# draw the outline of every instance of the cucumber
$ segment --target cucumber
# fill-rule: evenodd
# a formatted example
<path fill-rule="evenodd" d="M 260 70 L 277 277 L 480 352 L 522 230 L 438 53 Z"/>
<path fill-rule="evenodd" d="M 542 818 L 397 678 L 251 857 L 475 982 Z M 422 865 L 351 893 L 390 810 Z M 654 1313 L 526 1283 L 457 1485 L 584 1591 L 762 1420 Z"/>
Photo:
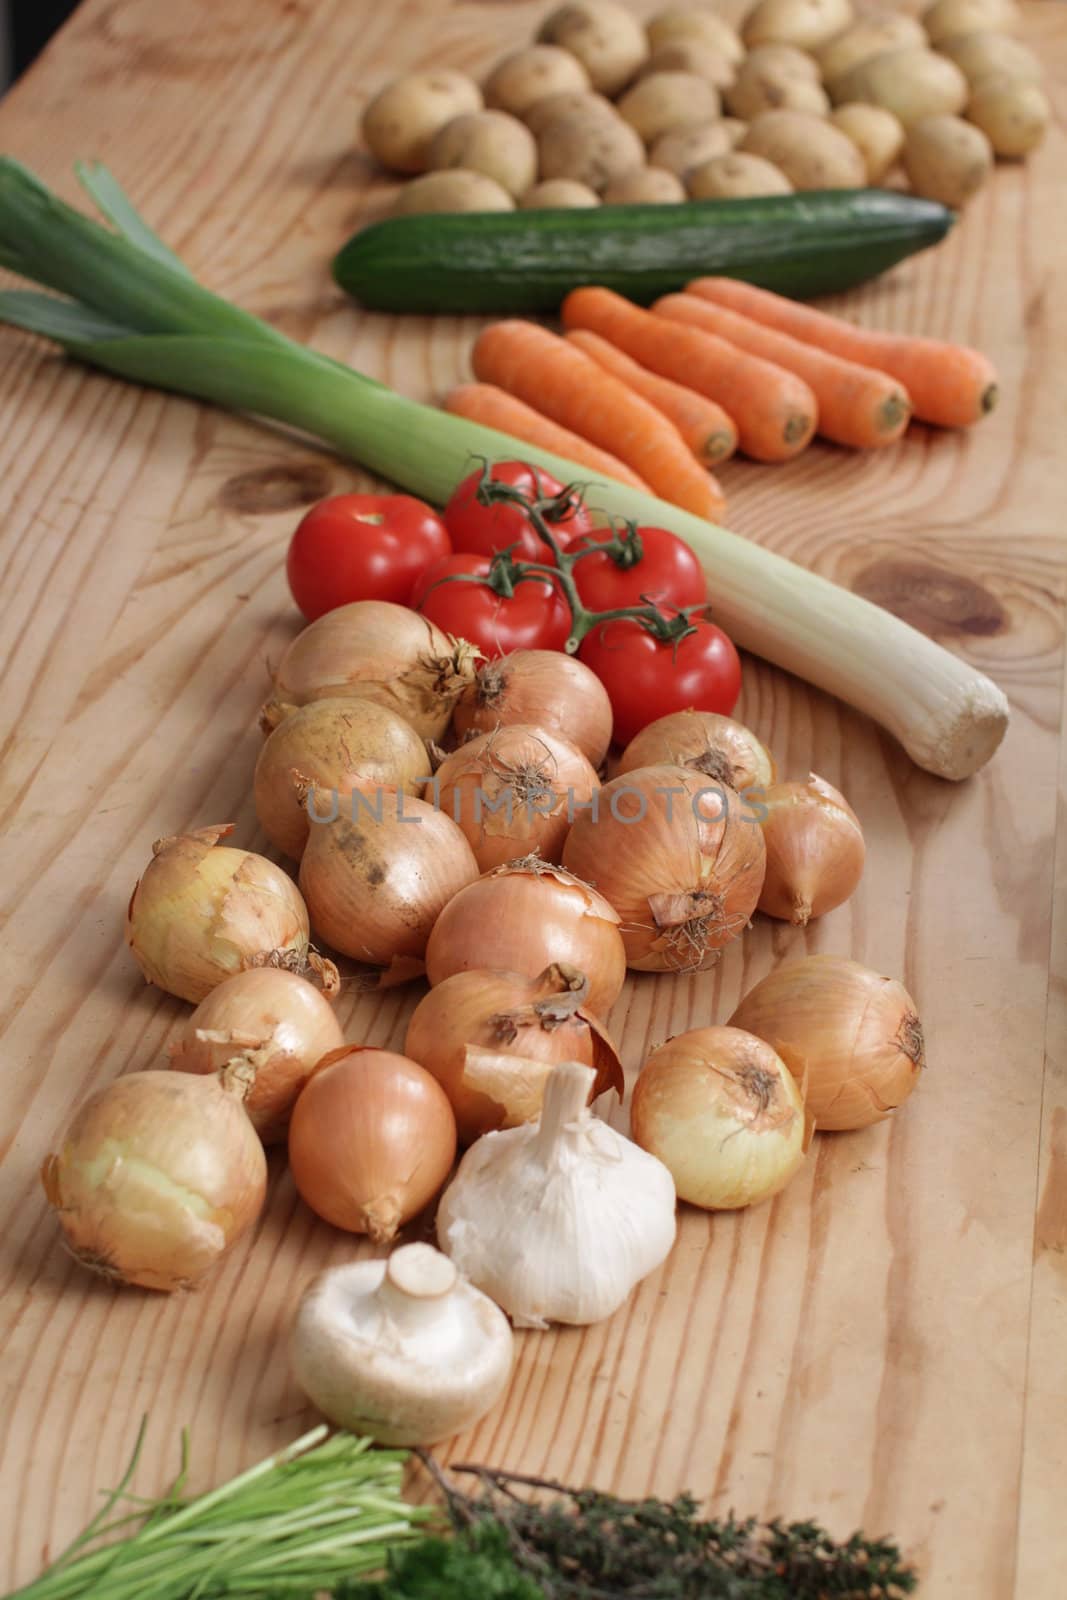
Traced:
<path fill-rule="evenodd" d="M 530 313 L 555 311 L 572 287 L 597 283 L 645 304 L 703 274 L 729 275 L 798 299 L 843 290 L 874 277 L 907 256 L 939 242 L 956 220 L 955 213 L 937 203 L 881 189 L 810 191 L 793 195 L 550 211 L 408 215 L 375 223 L 356 233 L 336 255 L 331 269 L 338 285 L 368 308 L 395 312 Z"/>

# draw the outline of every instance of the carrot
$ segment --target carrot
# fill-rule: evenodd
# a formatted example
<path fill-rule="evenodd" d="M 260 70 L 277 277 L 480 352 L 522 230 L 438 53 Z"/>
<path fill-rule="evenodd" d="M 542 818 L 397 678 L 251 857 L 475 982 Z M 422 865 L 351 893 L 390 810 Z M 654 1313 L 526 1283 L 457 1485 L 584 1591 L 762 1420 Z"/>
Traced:
<path fill-rule="evenodd" d="M 645 367 L 692 388 L 721 404 L 737 424 L 740 449 L 755 459 L 768 462 L 790 459 L 807 445 L 816 429 L 817 403 L 809 386 L 793 374 L 747 353 L 712 334 L 668 321 L 636 306 L 608 289 L 592 287 L 575 289 L 563 301 L 562 320 L 568 328 L 586 328 L 598 333 Z"/>
<path fill-rule="evenodd" d="M 816 397 L 818 408 L 818 432 L 835 443 L 861 449 L 875 448 L 893 443 L 905 431 L 912 409 L 909 395 L 896 379 L 874 368 L 844 359 L 782 333 L 710 301 L 687 293 L 664 296 L 651 307 L 655 314 L 704 329 L 751 353 L 791 371 L 808 383 Z"/>
<path fill-rule="evenodd" d="M 731 417 L 715 402 L 691 389 L 649 371 L 597 334 L 584 329 L 574 329 L 566 337 L 591 358 L 660 410 L 677 428 L 697 460 L 709 468 L 733 454 L 737 445 L 737 429 Z"/>
<path fill-rule="evenodd" d="M 543 448 L 589 468 L 599 474 L 648 493 L 650 487 L 622 462 L 578 435 L 560 426 L 503 390 L 488 384 L 472 383 L 454 387 L 445 398 L 444 409 L 469 420 L 511 435 L 522 443 Z"/>
<path fill-rule="evenodd" d="M 896 378 L 908 389 L 916 418 L 945 427 L 969 426 L 994 409 L 998 395 L 996 370 L 988 358 L 975 349 L 937 340 L 860 328 L 836 316 L 734 280 L 710 277 L 696 280 L 687 286 L 687 292 L 733 310 L 827 352 L 880 369 Z"/>
<path fill-rule="evenodd" d="M 600 447 L 616 454 L 662 498 L 711 521 L 723 513 L 724 497 L 714 478 L 698 466 L 677 430 L 655 408 L 565 340 L 534 323 L 511 319 L 491 324 L 477 337 L 471 357 L 477 379 L 498 386 Z"/>

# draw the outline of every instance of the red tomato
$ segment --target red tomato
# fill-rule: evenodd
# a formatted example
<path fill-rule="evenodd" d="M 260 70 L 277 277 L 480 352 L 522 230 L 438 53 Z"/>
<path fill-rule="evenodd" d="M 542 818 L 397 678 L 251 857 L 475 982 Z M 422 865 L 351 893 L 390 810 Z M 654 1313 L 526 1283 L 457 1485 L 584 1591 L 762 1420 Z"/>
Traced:
<path fill-rule="evenodd" d="M 375 599 L 407 604 L 415 579 L 426 566 L 451 552 L 451 543 L 442 519 L 427 505 L 407 495 L 346 494 L 328 498 L 313 506 L 301 520 L 289 545 L 286 567 L 292 597 L 309 622 L 350 601 Z"/>
<path fill-rule="evenodd" d="M 707 604 L 707 587 L 705 575 L 696 556 L 687 544 L 668 530 L 657 527 L 639 527 L 637 531 L 642 551 L 642 557 L 631 566 L 621 566 L 608 554 L 585 555 L 574 564 L 573 573 L 582 602 L 588 609 L 600 612 L 639 605 L 646 599 L 680 609 Z M 614 537 L 610 529 L 600 528 L 572 542 L 570 553 L 574 554 L 584 544 L 591 542 L 604 543 Z"/>
<path fill-rule="evenodd" d="M 694 618 L 695 631 L 676 643 L 658 641 L 635 621 L 623 618 L 595 626 L 579 647 L 579 658 L 597 674 L 607 690 L 614 713 L 614 740 L 626 744 L 647 724 L 674 711 L 693 708 L 729 715 L 733 712 L 740 691 L 741 669 L 736 649 L 728 637 L 714 624 Z"/>
<path fill-rule="evenodd" d="M 476 494 L 483 475 L 481 469 L 472 473 L 459 484 L 444 510 L 444 519 L 454 550 L 490 555 L 513 546 L 515 558 L 545 563 L 553 561 L 551 551 L 535 530 L 521 506 L 504 502 L 491 505 L 480 504 Z M 492 480 L 517 486 L 531 497 L 544 499 L 560 494 L 565 486 L 549 474 L 517 461 L 494 463 L 490 470 Z M 593 530 L 596 525 L 590 512 L 578 502 L 566 518 L 551 522 L 552 530 L 564 549 L 578 535 Z"/>
<path fill-rule="evenodd" d="M 487 576 L 491 566 L 491 558 L 467 553 L 456 553 L 435 563 L 418 577 L 411 596 L 411 605 L 447 632 L 467 640 L 482 650 L 487 657 L 495 657 L 521 649 L 562 649 L 571 631 L 570 608 L 553 581 L 537 576 L 516 584 L 513 596 L 501 596 L 485 585 L 463 582 L 439 582 L 454 573 Z"/>

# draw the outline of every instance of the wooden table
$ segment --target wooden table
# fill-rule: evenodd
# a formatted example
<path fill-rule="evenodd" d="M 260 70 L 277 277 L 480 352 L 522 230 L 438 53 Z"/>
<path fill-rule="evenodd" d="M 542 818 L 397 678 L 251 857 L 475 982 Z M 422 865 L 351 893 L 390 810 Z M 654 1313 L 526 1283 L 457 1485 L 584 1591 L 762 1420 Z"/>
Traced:
<path fill-rule="evenodd" d="M 692 1489 L 717 1510 L 820 1517 L 837 1531 L 894 1532 L 919 1564 L 935 1600 L 1050 1600 L 1063 1594 L 1067 1452 L 1067 854 L 1055 807 L 1062 785 L 1064 315 L 1052 270 L 1067 257 L 1062 126 L 1027 168 L 1001 170 L 945 245 L 841 302 L 863 322 L 979 342 L 1002 369 L 1004 401 L 993 419 L 965 438 L 920 429 L 875 460 L 816 446 L 787 469 L 733 463 L 725 473 L 734 528 L 893 606 L 995 677 L 1012 697 L 1014 723 L 993 765 L 960 787 L 925 776 L 867 721 L 761 662 L 748 663 L 742 710 L 794 776 L 813 768 L 846 791 L 867 829 L 870 868 L 855 901 L 804 934 L 762 920 L 707 976 L 632 979 L 611 1018 L 632 1075 L 652 1042 L 729 1014 L 739 994 L 781 959 L 815 949 L 845 952 L 906 980 L 928 1026 L 930 1070 L 906 1112 L 864 1134 L 825 1137 L 783 1197 L 740 1216 L 685 1213 L 675 1254 L 607 1324 L 523 1336 L 507 1400 L 444 1453 L 639 1493 Z M 79 1097 L 129 1068 L 154 1066 L 186 1008 L 142 983 L 121 939 L 125 900 L 156 835 L 232 818 L 241 843 L 262 848 L 249 793 L 268 663 L 295 629 L 280 562 L 297 513 L 316 497 L 369 482 L 354 468 L 236 419 L 87 374 L 6 331 L 0 338 L 4 875 L 2 1349 L 0 1582 L 26 1580 L 83 1524 L 127 1458 L 143 1411 L 151 1418 L 139 1489 L 158 1493 L 175 1470 L 180 1426 L 193 1430 L 193 1487 L 213 1485 L 301 1431 L 311 1418 L 287 1373 L 284 1330 L 303 1283 L 355 1247 L 306 1212 L 278 1161 L 263 1222 L 205 1289 L 181 1299 L 111 1289 L 65 1256 L 36 1169 Z M 531 31 L 542 5 L 402 0 L 88 0 L 0 110 L 0 143 L 73 196 L 72 160 L 100 156 L 207 284 L 418 398 L 435 396 L 463 374 L 475 320 L 371 317 L 343 301 L 326 272 L 332 250 L 388 190 L 353 147 L 363 97 L 398 69 L 443 61 L 475 72 Z M 409 988 L 347 1003 L 349 1037 L 398 1046 L 414 996 Z M 1067 72 L 1064 8 L 1031 3 L 1027 26 L 1062 94 Z"/>

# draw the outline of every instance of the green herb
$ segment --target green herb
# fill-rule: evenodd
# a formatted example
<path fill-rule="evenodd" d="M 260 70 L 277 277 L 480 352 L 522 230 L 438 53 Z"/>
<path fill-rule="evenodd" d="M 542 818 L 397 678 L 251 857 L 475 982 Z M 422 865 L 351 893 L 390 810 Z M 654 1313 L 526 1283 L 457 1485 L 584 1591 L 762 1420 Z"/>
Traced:
<path fill-rule="evenodd" d="M 104 1507 L 69 1549 L 43 1575 L 7 1600 L 190 1600 L 221 1596 L 308 1597 L 354 1575 L 380 1572 L 393 1545 L 420 1536 L 417 1525 L 434 1513 L 410 1506 L 400 1498 L 405 1452 L 371 1449 L 369 1441 L 342 1432 L 329 1439 L 325 1424 L 214 1491 L 189 1501 L 180 1497 L 187 1470 L 187 1439 L 183 1433 L 181 1472 L 165 1496 L 107 1520 L 121 1499 L 137 1500 L 127 1491 L 145 1441 L 143 1422 L 133 1456 L 121 1483 L 107 1497 Z M 99 1540 L 110 1541 L 86 1554 L 86 1546 Z"/>
<path fill-rule="evenodd" d="M 337 1600 L 545 1600 L 545 1589 L 520 1571 L 509 1546 L 507 1529 L 488 1520 L 458 1532 L 453 1538 L 427 1538 L 411 1549 L 389 1554 L 388 1575 L 383 1581 L 344 1583 L 334 1591 Z"/>
<path fill-rule="evenodd" d="M 547 1600 L 830 1600 L 897 1600 L 914 1591 L 917 1579 L 892 1541 L 867 1539 L 860 1534 L 838 1543 L 814 1522 L 791 1523 L 701 1519 L 694 1499 L 628 1501 L 589 1489 L 570 1489 L 551 1481 L 477 1467 L 455 1469 L 476 1475 L 480 1489 L 474 1496 L 461 1492 L 424 1453 L 422 1457 L 442 1488 L 454 1526 L 461 1530 L 488 1528 L 503 1534 L 517 1566 L 536 1580 Z M 530 1488 L 553 1494 L 549 1502 L 516 1491 Z"/>

